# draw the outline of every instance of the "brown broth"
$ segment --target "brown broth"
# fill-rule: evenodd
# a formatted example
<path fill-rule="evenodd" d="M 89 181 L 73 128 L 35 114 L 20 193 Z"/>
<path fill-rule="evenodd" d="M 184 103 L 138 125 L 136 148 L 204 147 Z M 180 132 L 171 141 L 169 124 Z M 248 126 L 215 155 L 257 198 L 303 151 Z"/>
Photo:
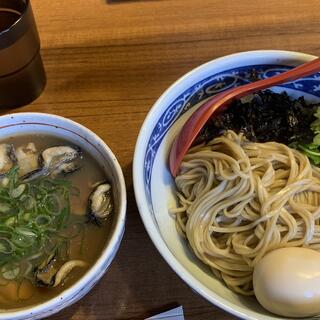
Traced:
<path fill-rule="evenodd" d="M 80 170 L 64 177 L 63 179 L 72 181 L 73 185 L 80 189 L 80 202 L 78 197 L 72 197 L 71 202 L 71 211 L 79 215 L 84 215 L 87 210 L 87 204 L 88 198 L 93 189 L 91 186 L 98 182 L 106 181 L 107 177 L 103 170 L 92 156 L 83 149 L 83 155 L 82 166 Z M 111 225 L 112 217 L 107 220 L 99 227 L 91 223 L 87 223 L 85 229 L 85 236 L 82 245 L 82 253 L 80 252 L 81 240 L 80 236 L 72 240 L 70 244 L 70 259 L 79 259 L 88 262 L 91 267 L 100 255 L 107 241 Z M 62 284 L 55 288 L 35 287 L 32 297 L 24 300 L 14 298 L 14 294 L 12 294 L 12 302 L 2 298 L 8 295 L 8 291 L 9 287 L 5 286 L 0 286 L 0 308 L 6 309 L 19 308 L 42 303 L 58 295 L 63 291 L 72 285 L 84 275 L 87 269 L 81 268 L 74 268 Z M 54 136 L 42 135 L 28 135 L 24 136 L 19 136 L 11 137 L 0 142 L 13 144 L 15 148 L 25 145 L 32 141 L 36 146 L 38 152 L 52 146 L 65 145 L 74 145 L 67 141 Z"/>

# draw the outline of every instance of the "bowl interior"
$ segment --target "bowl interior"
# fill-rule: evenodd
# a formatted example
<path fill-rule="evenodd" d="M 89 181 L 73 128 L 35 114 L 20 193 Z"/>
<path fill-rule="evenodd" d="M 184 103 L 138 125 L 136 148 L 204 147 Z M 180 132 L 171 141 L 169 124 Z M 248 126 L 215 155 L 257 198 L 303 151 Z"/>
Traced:
<path fill-rule="evenodd" d="M 13 136 L 31 134 L 44 134 L 56 136 L 65 139 L 72 144 L 77 145 L 92 155 L 103 169 L 108 177 L 113 188 L 113 192 L 115 208 L 112 218 L 112 222 L 105 246 L 98 259 L 82 278 L 64 291 L 57 297 L 45 302 L 38 306 L 31 306 L 26 308 L 8 311 L 4 310 L 0 311 L 0 319 L 9 319 L 11 316 L 16 319 L 28 319 L 28 317 L 34 319 L 52 314 L 75 302 L 90 290 L 93 286 L 105 272 L 113 259 L 118 248 L 123 234 L 124 227 L 126 200 L 126 194 L 123 176 L 119 165 L 114 155 L 105 143 L 93 133 L 84 127 L 72 121 L 54 115 L 30 113 L 21 113 L 0 117 L 0 134 L 3 139 Z"/>
<path fill-rule="evenodd" d="M 284 319 L 269 313 L 262 308 L 253 297 L 243 297 L 229 290 L 220 280 L 216 279 L 210 270 L 196 258 L 188 246 L 187 242 L 177 232 L 174 219 L 170 215 L 170 208 L 176 207 L 175 188 L 167 163 L 169 150 L 174 138 L 190 115 L 202 102 L 218 92 L 247 83 L 252 80 L 250 75 L 253 69 L 260 78 L 265 78 L 286 70 L 297 64 L 311 59 L 311 56 L 288 52 L 269 51 L 265 52 L 254 52 L 230 56 L 209 63 L 193 71 L 180 80 L 165 92 L 150 112 L 142 128 L 136 147 L 134 170 L 134 177 L 135 189 L 143 184 L 144 194 L 136 194 L 139 209 L 146 228 L 159 251 L 175 271 L 195 290 L 213 303 L 238 316 L 248 319 Z M 292 97 L 304 96 L 308 102 L 320 102 L 320 78 L 319 74 L 273 88 L 272 90 L 278 92 L 286 91 Z"/>

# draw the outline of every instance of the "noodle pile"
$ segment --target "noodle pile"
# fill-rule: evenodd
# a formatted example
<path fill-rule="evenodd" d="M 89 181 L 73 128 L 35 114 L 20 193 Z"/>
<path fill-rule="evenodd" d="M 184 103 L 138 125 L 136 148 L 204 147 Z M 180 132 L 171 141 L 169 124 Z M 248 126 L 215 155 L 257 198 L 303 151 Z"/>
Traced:
<path fill-rule="evenodd" d="M 236 292 L 246 295 L 253 295 L 252 280 L 253 268 L 266 253 L 280 247 L 302 246 L 320 250 L 320 170 L 311 165 L 307 157 L 298 151 L 276 142 L 258 143 L 250 142 L 242 135 L 228 130 L 224 135 L 191 149 L 185 157 L 181 165 L 179 174 L 175 179 L 178 190 L 179 208 L 174 210 L 178 230 L 187 238 L 196 256 L 211 268 L 215 275 L 223 279 L 227 286 Z"/>

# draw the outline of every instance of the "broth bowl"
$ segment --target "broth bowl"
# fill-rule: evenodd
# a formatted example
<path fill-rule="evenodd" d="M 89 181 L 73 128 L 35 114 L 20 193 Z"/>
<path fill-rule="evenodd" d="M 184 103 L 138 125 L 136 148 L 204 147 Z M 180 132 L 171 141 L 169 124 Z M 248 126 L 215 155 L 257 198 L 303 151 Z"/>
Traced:
<path fill-rule="evenodd" d="M 213 95 L 233 87 L 242 85 L 250 82 L 250 74 L 253 69 L 261 79 L 269 77 L 315 58 L 314 56 L 295 52 L 267 50 L 268 51 L 255 51 L 239 53 L 216 59 L 198 67 L 182 77 L 169 88 L 163 94 L 156 102 L 148 114 L 142 126 L 136 145 L 134 157 L 133 175 L 135 194 L 140 214 L 146 229 L 155 246 L 170 266 L 192 289 L 212 303 L 230 313 L 244 319 L 261 320 L 281 319 L 281 317 L 271 314 L 260 306 L 254 297 L 245 297 L 237 294 L 227 288 L 225 284 L 216 278 L 206 265 L 195 257 L 188 245 L 186 240 L 181 237 L 176 229 L 174 218 L 170 215 L 169 210 L 177 206 L 174 181 L 169 171 L 168 160 L 169 151 L 175 137 L 188 118 L 196 108 Z M 276 92 L 286 91 L 289 95 L 295 98 L 303 95 L 307 102 L 320 102 L 320 74 L 307 77 L 272 88 Z"/>
<path fill-rule="evenodd" d="M 0 308 L 0 319 L 42 319 L 51 315 L 74 303 L 88 293 L 107 270 L 116 254 L 123 236 L 125 223 L 126 207 L 126 191 L 124 177 L 120 166 L 115 156 L 107 145 L 94 133 L 85 127 L 73 121 L 59 116 L 42 113 L 16 113 L 5 115 L 0 117 L 0 134 L 2 139 L 18 135 L 39 134 L 43 134 L 57 136 L 66 140 L 78 146 L 93 156 L 107 175 L 113 188 L 114 208 L 111 225 L 106 244 L 98 258 L 82 277 L 72 285 L 53 298 L 38 305 L 32 305 L 24 308 L 5 310 Z"/>

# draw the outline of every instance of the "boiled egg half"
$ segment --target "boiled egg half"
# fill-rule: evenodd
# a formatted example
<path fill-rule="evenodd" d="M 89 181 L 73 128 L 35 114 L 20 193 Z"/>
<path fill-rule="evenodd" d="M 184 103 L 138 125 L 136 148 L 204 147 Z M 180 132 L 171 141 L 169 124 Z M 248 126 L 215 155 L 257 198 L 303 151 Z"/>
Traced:
<path fill-rule="evenodd" d="M 253 285 L 256 298 L 263 307 L 273 313 L 287 317 L 307 317 L 320 314 L 320 253 L 312 249 L 291 247 L 274 250 L 265 255 L 259 262 L 254 269 L 253 278 Z"/>

